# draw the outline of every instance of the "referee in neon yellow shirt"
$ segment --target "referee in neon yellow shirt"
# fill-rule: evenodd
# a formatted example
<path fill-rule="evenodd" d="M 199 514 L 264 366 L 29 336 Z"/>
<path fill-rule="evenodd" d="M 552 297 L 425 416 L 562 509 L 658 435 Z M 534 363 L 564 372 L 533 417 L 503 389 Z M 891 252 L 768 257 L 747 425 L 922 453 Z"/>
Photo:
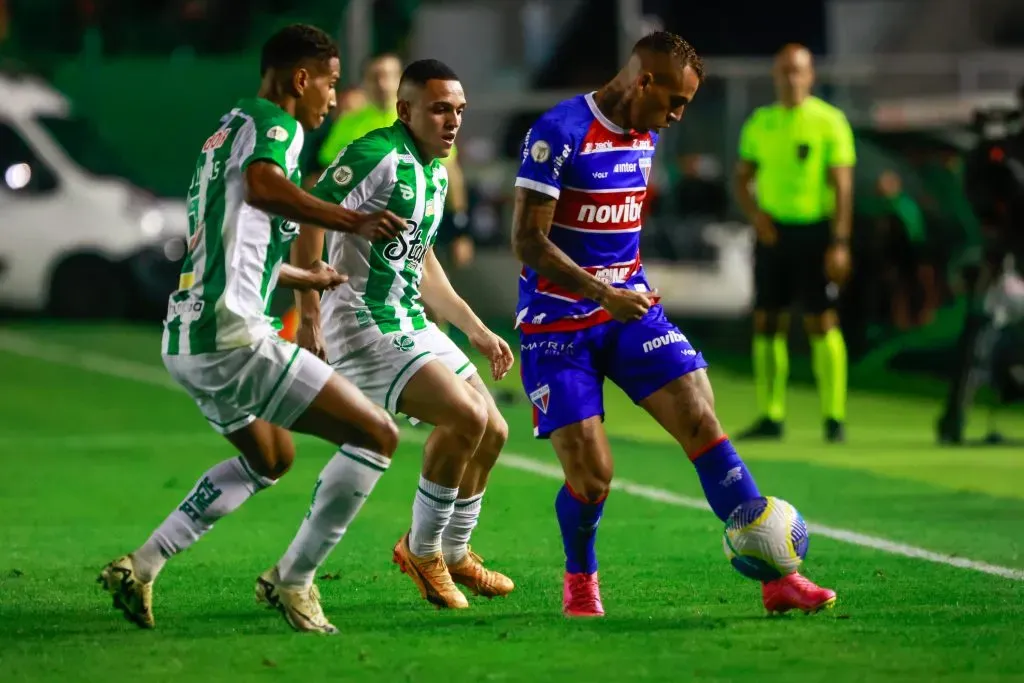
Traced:
<path fill-rule="evenodd" d="M 782 438 L 785 418 L 785 393 L 789 366 L 787 342 L 790 308 L 799 305 L 811 343 L 813 368 L 821 399 L 825 439 L 831 443 L 845 440 L 847 377 L 847 353 L 835 308 L 839 287 L 849 275 L 853 172 L 856 158 L 852 131 L 843 112 L 810 94 L 814 79 L 813 59 L 805 46 L 786 45 L 777 55 L 772 69 L 778 102 L 755 110 L 742 128 L 735 188 L 739 202 L 756 231 L 753 363 L 760 419 L 741 436 L 748 438 Z"/>

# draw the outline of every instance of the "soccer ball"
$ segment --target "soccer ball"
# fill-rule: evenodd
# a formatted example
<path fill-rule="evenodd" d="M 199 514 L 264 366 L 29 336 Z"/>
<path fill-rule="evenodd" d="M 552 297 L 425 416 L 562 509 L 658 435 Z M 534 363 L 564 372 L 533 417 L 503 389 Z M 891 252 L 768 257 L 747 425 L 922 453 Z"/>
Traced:
<path fill-rule="evenodd" d="M 809 537 L 806 524 L 798 511 L 789 502 L 771 496 L 752 499 L 740 505 L 731 513 L 726 522 L 723 539 L 723 548 L 733 567 L 746 577 L 761 581 L 770 581 L 797 571 L 807 553 Z"/>

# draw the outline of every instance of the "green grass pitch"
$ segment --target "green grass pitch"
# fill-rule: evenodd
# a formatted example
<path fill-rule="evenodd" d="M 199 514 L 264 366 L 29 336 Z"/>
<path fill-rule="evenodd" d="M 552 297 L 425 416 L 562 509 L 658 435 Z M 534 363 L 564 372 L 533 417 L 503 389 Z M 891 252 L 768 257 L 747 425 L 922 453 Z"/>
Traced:
<path fill-rule="evenodd" d="M 709 512 L 686 506 L 702 496 L 690 464 L 645 415 L 612 389 L 607 400 L 620 488 L 610 497 L 598 540 L 607 619 L 581 622 L 560 616 L 561 546 L 553 513 L 558 470 L 547 443 L 533 441 L 526 402 L 506 410 L 512 430 L 507 459 L 493 474 L 473 547 L 494 567 L 514 577 L 518 588 L 507 600 L 471 600 L 471 609 L 457 614 L 434 611 L 390 562 L 391 547 L 409 521 L 423 431 L 410 429 L 393 465 L 319 580 L 326 612 L 343 633 L 335 638 L 294 634 L 277 614 L 254 605 L 253 579 L 281 555 L 307 509 L 312 483 L 333 449 L 313 439 L 299 438 L 299 457 L 290 475 L 222 522 L 192 550 L 171 561 L 155 586 L 156 631 L 140 632 L 114 611 L 93 580 L 104 563 L 141 543 L 206 468 L 232 454 L 226 442 L 210 431 L 189 399 L 174 387 L 159 361 L 158 330 L 133 328 L 23 325 L 0 332 L 0 681 L 390 681 L 893 681 L 1024 681 L 1024 453 L 1007 449 L 939 449 L 932 442 L 935 402 L 865 394 L 851 396 L 848 445 L 828 447 L 821 442 L 814 391 L 798 386 L 790 390 L 790 431 L 786 443 L 740 447 L 763 491 L 794 503 L 813 526 L 806 574 L 840 593 L 835 610 L 814 616 L 765 617 L 756 585 L 731 570 L 721 550 L 721 525 Z M 752 388 L 748 379 L 712 369 L 719 411 L 728 429 L 739 429 L 752 417 Z M 935 553 L 931 560 L 912 556 L 918 548 Z"/>

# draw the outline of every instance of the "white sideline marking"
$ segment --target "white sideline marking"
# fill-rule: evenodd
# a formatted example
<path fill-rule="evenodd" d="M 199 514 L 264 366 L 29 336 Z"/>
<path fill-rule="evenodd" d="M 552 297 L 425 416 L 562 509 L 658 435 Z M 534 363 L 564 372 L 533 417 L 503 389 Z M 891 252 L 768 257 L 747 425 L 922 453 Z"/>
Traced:
<path fill-rule="evenodd" d="M 91 352 L 82 352 L 72 347 L 38 342 L 24 335 L 0 331 L 0 350 L 23 356 L 170 389 L 181 389 L 163 370 L 151 365 Z M 936 552 L 848 530 L 808 522 L 809 530 L 816 535 L 892 554 L 979 572 L 1024 582 L 1024 570 L 1001 566 Z M 612 488 L 637 497 L 674 506 L 706 511 L 711 509 L 705 500 L 682 495 L 665 490 L 619 479 L 612 482 Z M 125 435 L 85 435 L 78 437 L 9 437 L 0 435 L 0 444 L 14 445 L 20 440 L 64 439 L 67 444 L 97 445 L 105 442 L 113 447 L 140 442 L 150 436 L 166 439 L 168 435 Z M 556 480 L 563 479 L 562 468 L 506 451 L 497 462 L 501 465 Z M 416 431 L 403 430 L 403 440 L 421 442 L 424 436 Z M 186 440 L 199 439 L 183 433 L 172 437 Z"/>

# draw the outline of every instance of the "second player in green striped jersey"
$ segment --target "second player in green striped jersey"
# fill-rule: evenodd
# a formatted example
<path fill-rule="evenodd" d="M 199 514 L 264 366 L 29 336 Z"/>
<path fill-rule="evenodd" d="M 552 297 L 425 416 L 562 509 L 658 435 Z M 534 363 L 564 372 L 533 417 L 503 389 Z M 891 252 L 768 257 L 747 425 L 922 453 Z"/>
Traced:
<path fill-rule="evenodd" d="M 312 193 L 316 196 L 354 210 L 370 211 L 388 209 L 406 222 L 406 231 L 390 241 L 371 243 L 361 238 L 340 234 L 326 234 L 328 262 L 349 278 L 347 283 L 322 297 L 321 312 L 326 346 L 341 355 L 363 347 L 368 339 L 391 332 L 423 330 L 427 325 L 419 291 L 425 256 L 434 243 L 441 220 L 447 189 L 447 172 L 440 159 L 424 160 L 403 124 L 399 121 L 389 127 L 376 130 L 354 142 L 342 151 L 322 176 Z"/>
<path fill-rule="evenodd" d="M 492 378 L 501 379 L 515 360 L 507 343 L 488 329 L 452 287 L 433 250 L 449 180 L 441 160 L 451 154 L 467 101 L 461 84 L 451 68 L 435 60 L 420 60 L 407 66 L 399 85 L 396 124 L 372 132 L 343 149 L 313 190 L 313 195 L 351 210 L 389 210 L 406 222 L 406 230 L 390 239 L 372 242 L 353 236 L 327 235 L 328 261 L 349 280 L 320 297 L 314 292 L 298 292 L 300 319 L 297 342 L 331 361 L 333 369 L 386 409 L 435 426 L 426 443 L 409 533 L 393 547 L 393 558 L 413 580 L 422 596 L 435 605 L 458 609 L 469 606 L 455 582 L 468 586 L 472 592 L 492 597 L 507 594 L 515 588 L 510 578 L 485 568 L 467 546 L 479 512 L 488 474 L 506 440 L 507 427 L 477 371 L 463 351 L 424 315 L 421 300 L 465 333 L 473 347 L 489 360 Z M 278 565 L 283 580 L 293 585 L 308 585 L 342 529 L 333 519 L 352 494 L 325 467 L 310 514 Z M 324 233 L 304 225 L 290 255 L 293 264 L 302 268 L 322 257 Z"/>

